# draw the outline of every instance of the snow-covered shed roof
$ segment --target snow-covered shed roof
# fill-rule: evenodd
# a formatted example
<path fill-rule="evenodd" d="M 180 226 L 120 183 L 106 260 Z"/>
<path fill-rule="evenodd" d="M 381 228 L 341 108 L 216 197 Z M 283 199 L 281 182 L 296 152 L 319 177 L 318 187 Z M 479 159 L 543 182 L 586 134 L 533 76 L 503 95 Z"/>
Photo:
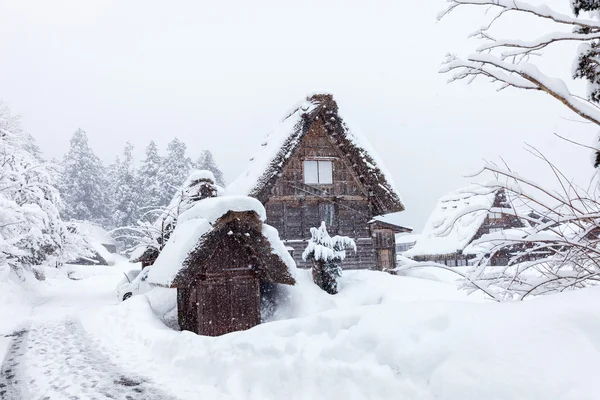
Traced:
<path fill-rule="evenodd" d="M 379 223 L 380 226 L 387 226 L 394 229 L 398 232 L 412 232 L 413 228 L 407 225 L 403 222 L 403 218 L 400 212 L 395 212 L 397 213 L 392 213 L 373 217 L 368 223 L 371 224 Z"/>
<path fill-rule="evenodd" d="M 395 236 L 395 240 L 396 244 L 408 244 L 417 242 L 421 237 L 421 234 L 414 234 L 410 233 L 408 234 L 400 233 Z"/>
<path fill-rule="evenodd" d="M 231 212 L 254 212 L 262 223 L 266 220 L 266 212 L 263 205 L 256 199 L 245 196 L 224 196 L 222 197 L 209 198 L 198 201 L 192 208 L 180 215 L 177 225 L 167 243 L 154 263 L 148 275 L 148 281 L 153 284 L 170 287 L 175 283 L 177 279 L 186 269 L 189 265 L 190 257 L 202 247 L 203 243 L 209 239 L 222 217 Z M 283 244 L 279 238 L 277 230 L 265 224 L 261 223 L 261 234 L 267 240 L 271 254 L 277 256 L 281 261 L 291 277 L 295 276 L 296 265 Z"/>
<path fill-rule="evenodd" d="M 402 254 L 407 257 L 450 254 L 461 251 L 470 243 L 485 220 L 488 212 L 494 203 L 496 194 L 501 189 L 490 188 L 480 185 L 470 185 L 470 186 L 448 193 L 438 200 L 437 205 L 426 223 L 420 238 L 413 248 Z"/>
<path fill-rule="evenodd" d="M 358 174 L 362 184 L 370 190 L 381 214 L 400 211 L 404 210 L 404 205 L 400 195 L 396 189 L 390 173 L 384 167 L 379 156 L 366 139 L 357 131 L 349 128 L 340 115 L 337 104 L 331 94 L 316 94 L 309 97 L 288 115 L 275 130 L 268 134 L 260 150 L 251 158 L 248 168 L 234 181 L 226 189 L 226 194 L 253 196 L 264 202 L 268 197 L 268 190 L 275 182 L 278 176 L 302 139 L 309 131 L 312 124 L 317 120 L 326 121 L 324 125 L 327 132 L 339 142 L 339 147 L 349 159 L 351 165 L 356 168 L 360 168 L 362 173 Z"/>

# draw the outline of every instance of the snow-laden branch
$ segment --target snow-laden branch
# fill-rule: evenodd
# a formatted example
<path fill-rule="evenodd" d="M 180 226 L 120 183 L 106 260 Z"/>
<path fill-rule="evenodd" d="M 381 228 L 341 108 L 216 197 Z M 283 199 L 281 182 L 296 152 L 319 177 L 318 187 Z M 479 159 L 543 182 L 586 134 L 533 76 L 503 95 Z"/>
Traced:
<path fill-rule="evenodd" d="M 490 6 L 501 9 L 501 13 L 511 12 L 517 12 L 532 15 L 539 18 L 548 19 L 561 24 L 571 25 L 583 28 L 596 29 L 600 29 L 600 22 L 592 20 L 582 19 L 573 17 L 557 12 L 545 5 L 533 5 L 523 1 L 515 0 L 447 0 L 449 4 L 446 9 L 439 13 L 437 18 L 440 20 L 458 7 L 463 5 L 484 6 Z"/>
<path fill-rule="evenodd" d="M 548 76 L 539 71 L 537 67 L 529 62 L 530 55 L 541 55 L 540 51 L 555 43 L 567 41 L 581 42 L 579 56 L 573 73 L 575 77 L 588 80 L 590 87 L 587 97 L 594 101 L 598 101 L 600 94 L 600 64 L 598 60 L 596 44 L 600 41 L 600 21 L 569 16 L 555 11 L 545 5 L 533 5 L 523 1 L 513 0 L 448 0 L 449 6 L 437 17 L 441 19 L 459 6 L 485 6 L 498 12 L 483 26 L 469 36 L 481 39 L 485 42 L 479 46 L 474 53 L 465 58 L 448 55 L 440 72 L 453 74 L 449 81 L 465 79 L 470 83 L 479 76 L 501 83 L 499 90 L 510 87 L 527 90 L 535 90 L 549 94 L 585 120 L 600 125 L 600 109 L 591 101 L 570 92 L 566 84 L 560 79 Z M 497 21 L 515 13 L 529 15 L 554 22 L 556 26 L 556 31 L 547 33 L 533 40 L 498 38 L 489 31 Z M 564 32 L 564 26 L 573 26 L 573 32 Z"/>
<path fill-rule="evenodd" d="M 450 82 L 462 79 L 483 76 L 491 78 L 494 82 L 498 81 L 504 84 L 501 88 L 512 87 L 523 89 L 543 91 L 558 100 L 579 116 L 600 126 L 600 109 L 590 102 L 578 96 L 572 94 L 561 79 L 549 77 L 539 71 L 535 65 L 529 63 L 515 64 L 507 62 L 493 55 L 476 53 L 471 55 L 465 61 L 449 54 L 440 72 L 444 73 L 453 72 Z"/>

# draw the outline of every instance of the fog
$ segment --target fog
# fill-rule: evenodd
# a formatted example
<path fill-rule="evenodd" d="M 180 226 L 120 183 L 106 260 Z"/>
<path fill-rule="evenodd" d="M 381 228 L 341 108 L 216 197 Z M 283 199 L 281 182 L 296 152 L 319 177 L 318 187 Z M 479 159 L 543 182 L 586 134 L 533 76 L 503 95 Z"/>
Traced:
<path fill-rule="evenodd" d="M 0 0 L 0 98 L 22 116 L 25 128 L 35 136 L 46 157 L 61 157 L 67 151 L 69 138 L 78 127 L 87 131 L 93 149 L 106 163 L 113 160 L 128 139 L 135 145 L 138 160 L 142 158 L 144 148 L 152 139 L 163 149 L 174 136 L 187 143 L 189 156 L 195 159 L 203 149 L 211 149 L 229 183 L 244 169 L 250 156 L 259 148 L 262 138 L 307 94 L 324 91 L 334 94 L 343 117 L 370 140 L 392 175 L 407 207 L 402 220 L 420 231 L 440 195 L 469 183 L 491 177 L 465 178 L 487 160 L 500 162 L 500 157 L 521 174 L 550 185 L 554 181 L 550 171 L 523 149 L 526 142 L 539 148 L 571 177 L 585 185 L 593 174 L 589 150 L 562 141 L 554 133 L 591 145 L 595 131 L 547 95 L 507 89 L 498 93 L 495 86 L 484 81 L 448 84 L 448 76 L 437 73 L 447 51 L 465 55 L 479 44 L 466 36 L 482 25 L 483 10 L 459 10 L 438 23 L 435 15 L 446 6 L 444 1 L 317 1 L 289 2 L 276 0 L 206 2 L 190 1 L 54 1 Z M 575 48 L 563 44 L 543 57 L 544 72 L 568 79 Z M 540 33 L 543 25 L 499 25 L 503 35 L 523 37 Z M 548 2 L 567 13 L 568 2 L 555 0 Z M 569 85 L 584 93 L 582 82 Z"/>

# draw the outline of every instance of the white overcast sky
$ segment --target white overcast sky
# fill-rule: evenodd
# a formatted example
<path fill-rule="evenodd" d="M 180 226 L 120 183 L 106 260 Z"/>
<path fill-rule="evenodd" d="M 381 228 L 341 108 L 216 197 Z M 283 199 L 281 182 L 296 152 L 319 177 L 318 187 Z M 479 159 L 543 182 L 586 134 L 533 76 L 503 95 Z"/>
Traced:
<path fill-rule="evenodd" d="M 551 183 L 549 172 L 522 149 L 525 142 L 538 146 L 568 174 L 584 184 L 592 172 L 589 151 L 569 144 L 553 136 L 553 131 L 590 145 L 595 137 L 592 126 L 567 120 L 576 117 L 547 95 L 509 90 L 497 93 L 492 85 L 483 82 L 446 84 L 448 77 L 437 72 L 447 51 L 466 55 L 478 44 L 466 34 L 482 25 L 482 11 L 458 11 L 437 24 L 435 16 L 446 5 L 443 0 L 414 1 L 248 0 L 226 1 L 0 0 L 0 98 L 22 116 L 25 128 L 35 136 L 47 157 L 62 157 L 74 130 L 80 127 L 87 132 L 94 150 L 106 162 L 112 161 L 128 139 L 135 145 L 138 160 L 150 139 L 163 148 L 175 135 L 185 142 L 193 159 L 205 148 L 210 149 L 230 182 L 242 171 L 264 137 L 293 105 L 310 93 L 321 91 L 333 93 L 345 118 L 371 141 L 390 171 L 407 205 L 403 221 L 420 231 L 440 195 L 474 181 L 462 176 L 482 166 L 482 159 L 498 161 L 500 156 L 523 175 Z M 568 79 L 575 48 L 566 44 L 547 55 L 543 70 Z M 516 21 L 497 28 L 508 36 L 531 37 L 541 27 Z M 569 13 L 567 0 L 552 0 L 548 3 Z M 584 94 L 583 84 L 573 85 Z"/>

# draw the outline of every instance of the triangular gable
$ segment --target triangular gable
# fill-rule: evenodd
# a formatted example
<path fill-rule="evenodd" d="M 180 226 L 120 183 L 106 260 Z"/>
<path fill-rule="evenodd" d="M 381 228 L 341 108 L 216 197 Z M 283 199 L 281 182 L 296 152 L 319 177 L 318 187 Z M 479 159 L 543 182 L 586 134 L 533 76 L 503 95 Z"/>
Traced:
<path fill-rule="evenodd" d="M 287 117 L 283 121 L 279 127 L 268 135 L 259 153 L 252 158 L 248 169 L 226 188 L 226 193 L 249 195 L 265 203 L 268 198 L 269 191 L 302 139 L 316 121 L 321 121 L 329 136 L 344 157 L 347 165 L 353 168 L 355 175 L 373 202 L 378 214 L 395 212 L 404 210 L 404 204 L 394 185 L 389 173 L 385 169 L 379 158 L 366 139 L 356 132 L 350 130 L 339 114 L 337 105 L 332 96 L 325 94 L 319 94 L 310 97 Z"/>

